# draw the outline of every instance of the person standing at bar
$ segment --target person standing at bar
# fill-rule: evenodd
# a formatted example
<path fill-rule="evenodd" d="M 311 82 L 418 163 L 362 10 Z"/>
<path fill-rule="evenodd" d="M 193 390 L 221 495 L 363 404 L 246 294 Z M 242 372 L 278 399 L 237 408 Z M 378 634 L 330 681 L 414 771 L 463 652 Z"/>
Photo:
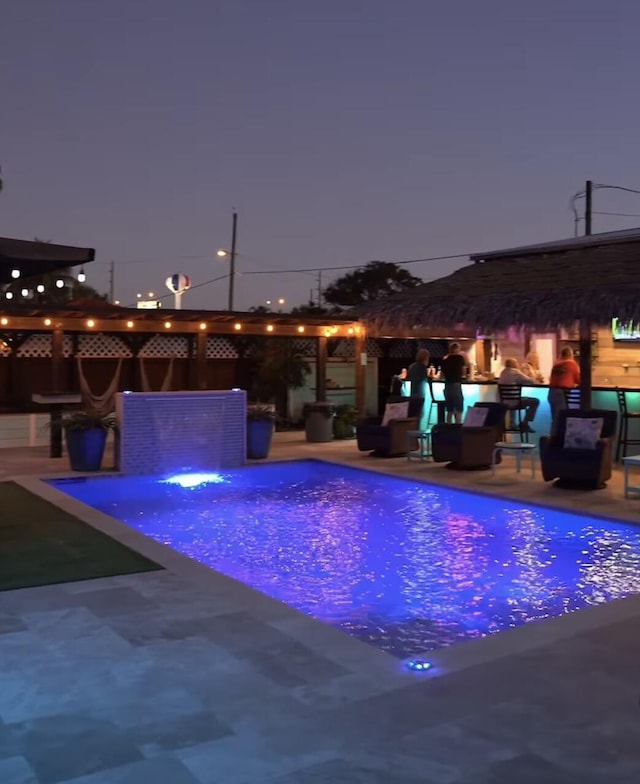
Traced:
<path fill-rule="evenodd" d="M 457 423 L 461 425 L 464 406 L 464 401 L 462 389 L 462 382 L 467 374 L 468 366 L 467 360 L 461 352 L 460 343 L 452 342 L 449 348 L 449 353 L 443 358 L 441 368 L 444 385 L 444 394 L 447 424 Z"/>
<path fill-rule="evenodd" d="M 560 357 L 554 364 L 550 373 L 548 400 L 551 410 L 552 425 L 550 433 L 555 434 L 558 412 L 566 407 L 566 390 L 580 386 L 581 381 L 580 368 L 574 357 L 572 347 L 565 346 L 561 351 Z"/>
<path fill-rule="evenodd" d="M 428 376 L 427 375 L 430 358 L 430 352 L 425 348 L 418 350 L 415 361 L 409 367 L 406 378 L 410 385 L 410 397 L 421 397 L 426 400 L 426 388 Z"/>

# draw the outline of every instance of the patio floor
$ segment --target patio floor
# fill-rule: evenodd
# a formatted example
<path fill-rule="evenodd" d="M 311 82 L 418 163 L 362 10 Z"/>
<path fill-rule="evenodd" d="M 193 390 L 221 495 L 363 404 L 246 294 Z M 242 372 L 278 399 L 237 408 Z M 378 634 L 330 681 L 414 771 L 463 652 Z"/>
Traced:
<path fill-rule="evenodd" d="M 640 601 L 636 597 L 445 650 L 433 677 L 400 671 L 395 660 L 172 553 L 165 553 L 164 571 L 0 593 L 0 783 L 5 784 L 195 784 L 311 784 L 320 783 L 411 784 L 415 782 L 471 784 L 631 782 L 640 781 L 640 744 L 638 740 L 640 661 Z M 299 432 L 278 435 L 270 459 L 314 457 L 605 516 L 639 520 L 640 499 L 623 500 L 620 471 L 606 490 L 590 493 L 559 491 L 516 471 L 509 457 L 496 474 L 452 472 L 428 462 L 373 459 L 357 453 L 354 441 L 307 445 Z M 0 479 L 15 475 L 68 474 L 65 460 L 49 460 L 44 449 L 0 449 Z M 165 549 L 145 539 L 148 558 Z"/>

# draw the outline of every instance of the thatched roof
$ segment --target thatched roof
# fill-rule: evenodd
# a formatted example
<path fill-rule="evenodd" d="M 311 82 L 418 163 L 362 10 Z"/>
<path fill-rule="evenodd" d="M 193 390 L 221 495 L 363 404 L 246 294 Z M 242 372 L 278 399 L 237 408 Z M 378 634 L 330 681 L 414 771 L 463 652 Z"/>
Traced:
<path fill-rule="evenodd" d="M 12 282 L 11 269 L 20 269 L 22 279 L 89 263 L 95 259 L 95 249 L 59 245 L 46 242 L 32 241 L 10 238 L 0 238 L 0 284 Z"/>
<path fill-rule="evenodd" d="M 581 318 L 586 318 L 594 325 L 610 323 L 611 318 L 640 320 L 640 235 L 635 231 L 620 235 L 614 240 L 611 235 L 595 235 L 591 238 L 519 249 L 512 251 L 499 251 L 471 256 L 473 263 L 445 277 L 390 297 L 378 300 L 358 308 L 353 312 L 375 330 L 407 330 L 445 324 L 463 324 L 488 332 L 513 326 L 525 325 L 539 329 L 554 329 L 558 326 L 571 326 Z"/>

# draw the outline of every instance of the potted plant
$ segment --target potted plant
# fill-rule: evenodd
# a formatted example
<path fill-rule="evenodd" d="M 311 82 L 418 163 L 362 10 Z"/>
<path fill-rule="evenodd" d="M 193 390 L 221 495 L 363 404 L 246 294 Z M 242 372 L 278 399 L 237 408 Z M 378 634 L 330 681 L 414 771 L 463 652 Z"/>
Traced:
<path fill-rule="evenodd" d="M 336 439 L 346 439 L 355 437 L 357 419 L 358 415 L 355 407 L 349 404 L 341 404 L 336 407 L 335 412 L 335 416 L 333 422 L 333 434 Z"/>
<path fill-rule="evenodd" d="M 250 459 L 262 459 L 267 457 L 269 453 L 275 426 L 276 415 L 274 407 L 258 404 L 248 406 L 247 411 L 247 457 Z"/>
<path fill-rule="evenodd" d="M 77 411 L 65 415 L 60 422 L 60 426 L 64 432 L 66 444 L 72 470 L 77 471 L 98 471 L 101 467 L 105 449 L 108 432 L 117 429 L 116 419 L 114 414 L 105 415 L 92 412 Z"/>

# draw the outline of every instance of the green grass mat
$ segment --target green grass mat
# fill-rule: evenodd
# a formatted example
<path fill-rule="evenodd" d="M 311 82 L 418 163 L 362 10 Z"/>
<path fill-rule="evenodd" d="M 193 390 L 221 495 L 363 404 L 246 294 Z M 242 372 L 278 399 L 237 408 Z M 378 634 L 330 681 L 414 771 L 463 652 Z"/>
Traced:
<path fill-rule="evenodd" d="M 133 551 L 52 504 L 29 492 L 13 482 L 0 482 L 0 591 L 68 582 L 162 569 L 158 565 Z"/>

